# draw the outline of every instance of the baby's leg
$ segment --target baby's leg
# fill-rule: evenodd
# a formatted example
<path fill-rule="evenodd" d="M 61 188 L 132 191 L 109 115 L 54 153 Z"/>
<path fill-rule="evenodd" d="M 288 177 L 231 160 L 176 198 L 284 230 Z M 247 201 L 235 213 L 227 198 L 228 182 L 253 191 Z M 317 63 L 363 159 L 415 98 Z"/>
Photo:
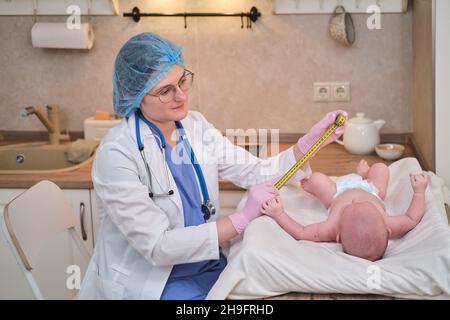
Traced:
<path fill-rule="evenodd" d="M 380 198 L 384 200 L 386 196 L 387 189 L 389 180 L 389 170 L 387 166 L 383 163 L 376 163 L 371 166 L 366 179 L 373 183 L 378 190 L 379 190 L 379 194 Z"/>
<path fill-rule="evenodd" d="M 358 164 L 356 168 L 357 174 L 359 174 L 363 179 L 367 179 L 367 176 L 370 169 L 370 167 L 367 162 L 366 160 L 362 159 Z"/>
<path fill-rule="evenodd" d="M 314 172 L 309 179 L 305 179 L 301 181 L 302 186 L 304 190 L 314 195 L 324 204 L 326 208 L 329 208 L 332 202 L 334 194 L 336 193 L 336 187 L 334 182 L 326 175 L 322 173 L 318 172 Z"/>

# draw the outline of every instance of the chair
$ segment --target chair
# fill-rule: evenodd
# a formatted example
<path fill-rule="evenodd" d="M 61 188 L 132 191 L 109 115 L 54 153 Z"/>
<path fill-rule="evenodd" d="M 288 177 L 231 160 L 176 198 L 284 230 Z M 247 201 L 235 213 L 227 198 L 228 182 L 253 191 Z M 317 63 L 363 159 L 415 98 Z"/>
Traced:
<path fill-rule="evenodd" d="M 3 234 L 13 253 L 19 266 L 25 277 L 36 299 L 44 299 L 41 288 L 39 287 L 34 275 L 35 267 L 39 261 L 40 254 L 44 252 L 45 247 L 61 240 L 56 240 L 63 233 L 69 234 L 79 252 L 88 263 L 90 256 L 80 237 L 74 228 L 77 223 L 76 215 L 67 200 L 62 190 L 55 184 L 49 181 L 44 180 L 33 186 L 9 202 L 4 208 L 4 214 L 1 222 Z M 58 264 L 58 259 L 65 255 L 61 251 L 53 255 L 53 261 L 46 261 L 48 266 Z M 61 286 L 68 284 L 64 283 Z"/>

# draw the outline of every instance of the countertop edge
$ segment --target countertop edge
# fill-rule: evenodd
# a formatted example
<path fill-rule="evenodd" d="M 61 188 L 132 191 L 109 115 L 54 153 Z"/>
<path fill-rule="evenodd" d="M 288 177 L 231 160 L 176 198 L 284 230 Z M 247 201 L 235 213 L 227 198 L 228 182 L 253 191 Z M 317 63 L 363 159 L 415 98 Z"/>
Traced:
<path fill-rule="evenodd" d="M 93 189 L 93 185 L 91 177 L 91 164 L 88 164 L 76 170 L 61 173 L 47 174 L 28 174 L 0 175 L 0 189 L 21 189 L 28 188 L 43 180 L 48 180 L 53 182 L 63 189 Z M 382 135 L 382 141 L 400 142 L 411 145 L 415 154 L 418 154 L 412 138 L 412 134 L 408 133 L 402 134 L 386 134 Z M 231 182 L 220 179 L 219 182 L 219 190 L 243 191 L 244 189 L 235 185 Z M 280 140 L 280 144 L 285 144 L 284 149 L 280 148 L 281 151 L 291 146 L 293 136 L 298 136 L 301 134 L 285 134 L 279 136 L 285 138 Z M 18 143 L 16 141 L 11 140 L 11 143 Z M 5 141 L 3 141 L 2 145 L 6 145 Z"/>

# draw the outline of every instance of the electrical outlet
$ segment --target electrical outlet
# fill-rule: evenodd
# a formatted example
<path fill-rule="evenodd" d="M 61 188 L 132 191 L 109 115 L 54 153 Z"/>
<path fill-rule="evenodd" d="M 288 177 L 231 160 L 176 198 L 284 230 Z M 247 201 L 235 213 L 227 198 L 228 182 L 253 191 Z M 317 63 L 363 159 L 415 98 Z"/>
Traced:
<path fill-rule="evenodd" d="M 323 83 L 318 82 L 314 83 L 314 98 L 313 100 L 318 102 L 329 101 L 331 97 L 331 85 L 328 83 Z"/>
<path fill-rule="evenodd" d="M 337 102 L 350 101 L 350 82 L 314 82 L 314 101 L 319 102 Z"/>
<path fill-rule="evenodd" d="M 331 88 L 330 100 L 333 101 L 350 101 L 350 86 L 349 82 L 334 82 L 330 84 Z"/>

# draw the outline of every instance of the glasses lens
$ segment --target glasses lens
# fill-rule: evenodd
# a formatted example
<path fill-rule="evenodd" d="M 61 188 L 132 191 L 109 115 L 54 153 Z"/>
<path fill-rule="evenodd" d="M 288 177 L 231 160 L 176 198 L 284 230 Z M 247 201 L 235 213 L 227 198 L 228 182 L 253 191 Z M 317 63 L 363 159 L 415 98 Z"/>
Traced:
<path fill-rule="evenodd" d="M 167 103 L 173 100 L 175 96 L 176 91 L 175 87 L 171 87 L 171 88 L 167 90 L 167 91 L 163 93 L 158 96 L 161 102 L 163 103 Z"/>
<path fill-rule="evenodd" d="M 176 87 L 172 86 L 168 88 L 163 92 L 158 95 L 159 100 L 163 103 L 168 103 L 174 100 L 175 99 L 176 91 Z M 189 90 L 192 86 L 193 82 L 193 73 L 189 72 L 186 72 L 185 74 L 180 80 L 178 85 L 181 90 L 185 92 Z"/>
<path fill-rule="evenodd" d="M 180 89 L 184 91 L 188 91 L 191 87 L 193 83 L 193 74 L 188 72 L 189 73 L 186 73 L 182 79 L 180 79 L 179 85 Z"/>

